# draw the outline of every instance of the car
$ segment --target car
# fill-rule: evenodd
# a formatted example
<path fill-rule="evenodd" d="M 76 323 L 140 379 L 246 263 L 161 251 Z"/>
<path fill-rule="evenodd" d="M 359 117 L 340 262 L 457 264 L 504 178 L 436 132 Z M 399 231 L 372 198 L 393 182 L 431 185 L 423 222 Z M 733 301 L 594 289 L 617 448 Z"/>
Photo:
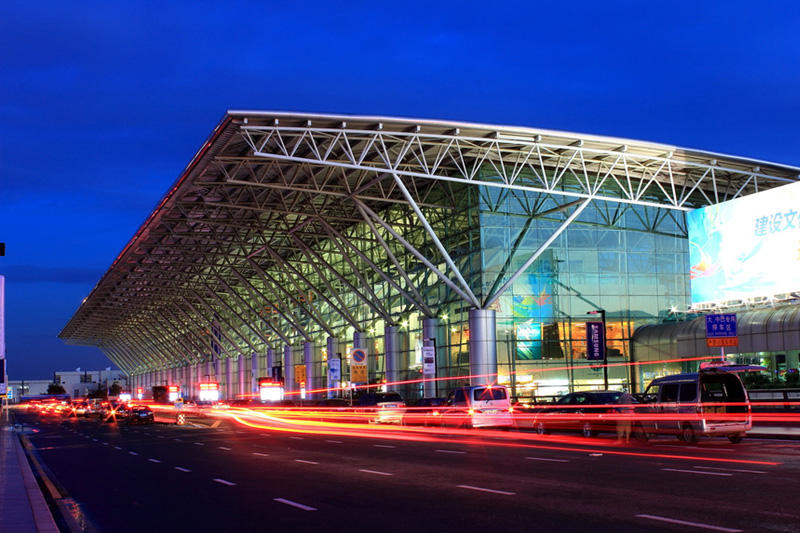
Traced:
<path fill-rule="evenodd" d="M 428 398 L 421 398 L 408 407 L 403 415 L 403 425 L 442 426 L 442 416 L 446 406 L 446 399 L 438 397 L 430 397 Z"/>
<path fill-rule="evenodd" d="M 154 414 L 151 408 L 147 406 L 136 406 L 131 408 L 125 420 L 128 425 L 141 423 L 150 424 L 154 424 Z"/>
<path fill-rule="evenodd" d="M 511 403 L 507 388 L 501 385 L 477 385 L 456 388 L 448 394 L 442 418 L 443 425 L 466 428 L 512 428 L 515 424 Z"/>
<path fill-rule="evenodd" d="M 638 402 L 631 394 L 621 391 L 605 390 L 581 391 L 569 393 L 561 397 L 551 406 L 543 407 L 536 415 L 534 419 L 534 429 L 541 435 L 547 434 L 553 431 L 578 431 L 585 437 L 594 437 L 603 432 L 617 432 L 619 425 L 624 431 L 626 423 L 637 424 L 633 429 L 633 435 L 642 441 L 643 437 L 637 422 L 632 421 Z"/>
<path fill-rule="evenodd" d="M 357 412 L 368 413 L 368 421 L 371 423 L 385 423 L 402 424 L 403 416 L 406 410 L 406 403 L 398 392 L 388 391 L 390 392 L 373 392 L 362 394 L 356 401 L 355 407 Z"/>
<path fill-rule="evenodd" d="M 347 408 L 351 407 L 351 402 L 343 398 L 328 398 L 317 401 L 316 407 L 339 408 Z"/>
<path fill-rule="evenodd" d="M 648 386 L 643 396 L 649 417 L 643 416 L 642 421 L 646 436 L 658 434 L 674 435 L 686 444 L 696 444 L 701 436 L 724 436 L 736 445 L 752 427 L 751 406 L 747 392 L 737 372 L 763 370 L 763 367 L 742 366 L 722 364 L 703 364 L 698 372 L 669 375 L 654 379 Z"/>

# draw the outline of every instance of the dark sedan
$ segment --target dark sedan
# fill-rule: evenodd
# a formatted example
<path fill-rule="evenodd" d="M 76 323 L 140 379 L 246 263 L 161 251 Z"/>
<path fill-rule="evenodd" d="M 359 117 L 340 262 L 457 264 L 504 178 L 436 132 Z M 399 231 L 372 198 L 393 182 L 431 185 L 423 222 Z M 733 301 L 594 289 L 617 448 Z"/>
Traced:
<path fill-rule="evenodd" d="M 138 406 L 132 408 L 126 418 L 126 424 L 136 424 L 140 423 L 149 424 L 154 424 L 154 413 L 148 406 Z"/>
<path fill-rule="evenodd" d="M 630 434 L 633 429 L 634 436 L 638 434 L 633 426 L 635 407 L 638 402 L 633 396 L 627 393 L 618 391 L 586 391 L 569 393 L 550 406 L 544 407 L 536 415 L 534 422 L 534 428 L 540 434 L 546 434 L 552 431 L 579 431 L 585 437 L 593 437 L 602 432 L 620 432 Z"/>

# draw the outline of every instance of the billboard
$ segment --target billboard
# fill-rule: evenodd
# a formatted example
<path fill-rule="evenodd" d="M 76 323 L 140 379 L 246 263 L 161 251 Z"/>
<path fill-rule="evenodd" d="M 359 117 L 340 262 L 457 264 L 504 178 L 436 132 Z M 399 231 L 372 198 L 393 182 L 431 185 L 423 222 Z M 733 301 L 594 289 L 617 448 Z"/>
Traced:
<path fill-rule="evenodd" d="M 690 260 L 691 295 L 693 304 L 738 300 L 800 291 L 800 181 L 763 192 L 695 210 L 687 214 Z"/>

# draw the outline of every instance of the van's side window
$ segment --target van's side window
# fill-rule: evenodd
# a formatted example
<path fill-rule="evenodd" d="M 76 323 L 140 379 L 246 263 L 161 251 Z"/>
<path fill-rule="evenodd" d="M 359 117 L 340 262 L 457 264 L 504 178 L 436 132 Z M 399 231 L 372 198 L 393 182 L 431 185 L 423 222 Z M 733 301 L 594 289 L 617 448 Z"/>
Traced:
<path fill-rule="evenodd" d="M 464 391 L 459 389 L 455 391 L 455 396 L 454 401 L 457 403 L 464 403 L 466 402 L 466 398 L 464 392 Z"/>
<path fill-rule="evenodd" d="M 680 385 L 679 402 L 692 402 L 696 401 L 697 397 L 697 385 L 694 383 L 685 383 Z"/>
<path fill-rule="evenodd" d="M 678 397 L 679 383 L 668 383 L 662 385 L 661 390 L 661 402 L 678 402 Z"/>

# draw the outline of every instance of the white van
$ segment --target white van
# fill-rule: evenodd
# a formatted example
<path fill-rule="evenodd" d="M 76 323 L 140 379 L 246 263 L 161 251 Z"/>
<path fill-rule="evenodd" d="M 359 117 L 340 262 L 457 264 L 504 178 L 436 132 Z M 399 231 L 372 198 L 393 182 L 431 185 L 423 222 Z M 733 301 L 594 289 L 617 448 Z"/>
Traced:
<path fill-rule="evenodd" d="M 697 444 L 699 436 L 727 436 L 732 443 L 740 443 L 746 432 L 752 428 L 751 407 L 745 387 L 735 371 L 748 370 L 752 368 L 712 365 L 695 373 L 677 374 L 654 379 L 643 394 L 647 408 L 640 417 L 641 423 L 633 430 L 638 436 L 643 431 L 647 434 L 671 434 L 688 444 Z"/>
<path fill-rule="evenodd" d="M 470 386 L 457 388 L 449 393 L 442 414 L 442 425 L 471 428 L 496 427 L 510 427 L 514 426 L 513 412 L 508 391 L 503 385 L 484 386 Z"/>

